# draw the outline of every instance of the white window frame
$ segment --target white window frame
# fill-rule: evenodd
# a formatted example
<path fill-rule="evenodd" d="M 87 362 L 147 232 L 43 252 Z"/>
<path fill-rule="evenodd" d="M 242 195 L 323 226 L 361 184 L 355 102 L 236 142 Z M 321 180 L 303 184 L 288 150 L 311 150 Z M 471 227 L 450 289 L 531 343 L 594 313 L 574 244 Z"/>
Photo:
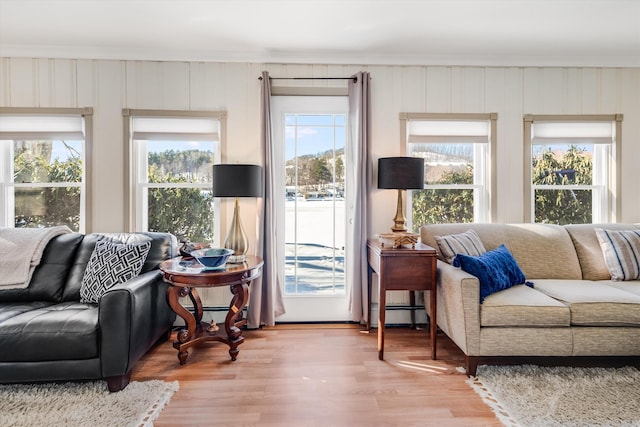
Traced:
<path fill-rule="evenodd" d="M 223 147 L 226 133 L 226 111 L 146 110 L 123 109 L 124 123 L 125 158 L 125 192 L 125 228 L 131 232 L 138 231 L 148 231 L 148 200 L 147 196 L 149 188 L 192 188 L 211 189 L 211 183 L 149 183 L 147 173 L 148 166 L 147 145 L 147 140 L 166 140 L 177 141 L 192 140 L 213 141 L 214 158 L 212 163 L 217 164 L 221 162 L 221 147 Z M 220 245 L 220 216 L 215 214 L 213 223 L 214 239 L 213 244 Z M 214 202 L 214 212 L 220 212 L 220 201 L 216 198 Z M 197 127 L 208 128 L 209 121 L 218 130 L 204 130 Z M 189 124 L 195 125 L 190 129 Z"/>
<path fill-rule="evenodd" d="M 622 114 L 598 115 L 536 115 L 526 114 L 524 118 L 524 168 L 525 173 L 524 190 L 524 222 L 535 222 L 535 190 L 539 188 L 546 189 L 561 189 L 592 190 L 592 223 L 617 222 L 620 214 L 621 201 L 619 195 L 621 179 L 621 156 Z M 592 185 L 574 185 L 534 186 L 532 180 L 532 150 L 534 145 L 541 144 L 594 144 Z"/>
<path fill-rule="evenodd" d="M 466 185 L 454 184 L 450 185 L 438 184 L 425 184 L 424 189 L 472 189 L 474 193 L 474 222 L 482 223 L 487 222 L 495 222 L 497 213 L 495 196 L 497 183 L 495 175 L 497 130 L 498 113 L 400 113 L 400 121 L 401 139 L 405 144 L 407 156 L 414 156 L 414 143 L 474 143 L 474 183 Z M 465 125 L 465 121 L 472 126 L 474 122 L 486 122 L 487 132 L 460 132 L 456 128 L 456 123 L 460 123 L 461 130 Z M 406 211 L 409 212 L 408 227 L 412 227 L 412 197 L 410 192 L 406 199 Z M 432 129 L 428 129 L 430 123 L 425 123 L 427 130 L 419 132 L 411 130 L 420 122 L 432 122 Z"/>
<path fill-rule="evenodd" d="M 91 192 L 86 190 L 91 188 L 91 160 L 93 127 L 93 111 L 92 107 L 80 108 L 38 108 L 0 107 L 0 141 L 28 140 L 45 139 L 49 140 L 74 139 L 83 141 L 82 160 L 82 179 L 80 183 L 13 183 L 13 144 L 0 142 L 0 199 L 5 209 L 0 209 L 0 226 L 9 227 L 15 227 L 15 209 L 14 188 L 80 187 L 80 210 L 79 233 L 86 233 L 91 231 Z"/>

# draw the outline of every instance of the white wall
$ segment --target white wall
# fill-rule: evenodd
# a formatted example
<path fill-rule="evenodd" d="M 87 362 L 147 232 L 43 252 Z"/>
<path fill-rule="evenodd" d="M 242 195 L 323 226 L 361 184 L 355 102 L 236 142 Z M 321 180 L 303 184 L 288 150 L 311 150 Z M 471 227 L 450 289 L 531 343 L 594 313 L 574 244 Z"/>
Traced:
<path fill-rule="evenodd" d="M 498 112 L 497 219 L 501 222 L 517 222 L 523 219 L 523 165 L 522 118 L 524 114 L 623 114 L 622 222 L 640 222 L 640 193 L 637 186 L 637 169 L 640 162 L 640 69 L 578 68 L 398 66 L 363 66 L 131 61 L 99 60 L 0 58 L 0 107 L 94 107 L 93 231 L 122 231 L 125 223 L 123 194 L 124 152 L 121 108 L 200 110 L 227 110 L 227 143 L 223 150 L 223 162 L 259 163 L 260 85 L 258 78 L 263 69 L 270 71 L 271 77 L 299 77 L 348 76 L 359 70 L 370 71 L 373 102 L 373 158 L 403 154 L 405 148 L 400 140 L 399 112 Z M 374 209 L 370 235 L 388 230 L 395 211 L 395 192 L 373 189 L 372 198 Z M 250 236 L 255 233 L 255 203 L 246 202 L 242 208 L 243 222 Z M 274 85 L 319 86 L 342 86 L 343 81 L 274 81 Z M 224 206 L 227 215 L 232 206 Z M 220 229 L 227 230 L 226 222 Z"/>

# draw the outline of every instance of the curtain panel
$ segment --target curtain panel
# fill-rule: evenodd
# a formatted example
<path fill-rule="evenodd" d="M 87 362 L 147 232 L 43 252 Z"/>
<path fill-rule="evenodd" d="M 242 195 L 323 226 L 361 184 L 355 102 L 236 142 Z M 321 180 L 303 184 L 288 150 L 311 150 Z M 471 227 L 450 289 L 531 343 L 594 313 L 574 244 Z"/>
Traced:
<path fill-rule="evenodd" d="M 371 137 L 370 74 L 366 72 L 357 72 L 349 82 L 348 92 L 349 104 L 349 118 L 351 142 L 347 160 L 350 164 L 347 182 L 348 227 L 347 246 L 347 282 L 351 284 L 350 307 L 352 320 L 361 323 L 367 323 L 367 310 L 369 299 L 367 281 L 367 241 L 370 218 L 370 212 L 368 198 L 371 188 L 371 163 L 369 151 Z"/>
<path fill-rule="evenodd" d="M 278 253 L 273 231 L 276 229 L 275 220 L 277 216 L 276 208 L 277 204 L 275 198 L 281 196 L 275 189 L 276 178 L 274 144 L 272 131 L 271 112 L 271 83 L 268 71 L 263 71 L 261 83 L 261 151 L 264 174 L 265 192 L 259 207 L 257 248 L 258 256 L 262 257 L 264 261 L 262 276 L 253 282 L 250 289 L 250 301 L 248 310 L 247 323 L 248 328 L 258 328 L 263 325 L 270 326 L 275 325 L 275 318 L 285 313 L 280 282 L 277 273 L 277 267 L 282 260 L 278 259 Z"/>

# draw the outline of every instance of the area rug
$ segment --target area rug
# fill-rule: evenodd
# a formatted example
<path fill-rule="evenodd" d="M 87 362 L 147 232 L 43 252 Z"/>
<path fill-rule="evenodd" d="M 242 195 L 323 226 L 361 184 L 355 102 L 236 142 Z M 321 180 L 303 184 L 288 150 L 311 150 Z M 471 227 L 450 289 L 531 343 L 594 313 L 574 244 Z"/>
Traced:
<path fill-rule="evenodd" d="M 104 381 L 61 383 L 23 384 L 12 384 L 0 385 L 0 426 L 11 427 L 36 426 L 40 427 L 79 426 L 113 427 L 118 426 L 127 427 L 152 426 L 153 422 L 179 386 L 178 381 L 166 382 L 157 380 L 138 382 L 131 382 L 125 389 L 118 392 L 110 393 Z"/>
<path fill-rule="evenodd" d="M 593 368 L 541 367 L 529 365 L 511 366 L 483 366 L 478 367 L 477 376 L 467 381 L 492 409 L 503 424 L 510 427 L 621 427 L 640 426 L 640 371 L 632 367 L 618 368 Z"/>

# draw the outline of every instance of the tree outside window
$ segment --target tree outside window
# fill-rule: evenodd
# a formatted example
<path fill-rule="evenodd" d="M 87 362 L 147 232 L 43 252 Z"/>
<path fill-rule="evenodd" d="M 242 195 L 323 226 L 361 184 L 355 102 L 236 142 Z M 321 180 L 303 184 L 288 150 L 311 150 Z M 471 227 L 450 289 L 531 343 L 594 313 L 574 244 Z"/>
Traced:
<path fill-rule="evenodd" d="M 212 153 L 199 150 L 187 150 L 183 151 L 168 150 L 160 152 L 149 153 L 148 182 L 164 184 L 166 188 L 148 188 L 148 231 L 172 232 L 179 240 L 187 240 L 195 242 L 209 242 L 213 240 L 213 219 L 214 213 L 212 192 L 198 188 L 190 188 L 174 186 L 191 182 L 208 182 L 210 188 L 212 168 Z"/>
<path fill-rule="evenodd" d="M 573 145 L 557 146 L 534 146 L 534 153 L 532 157 L 532 173 L 535 204 L 535 223 L 569 224 L 576 223 L 592 223 L 593 201 L 593 150 Z"/>
<path fill-rule="evenodd" d="M 82 141 L 23 140 L 14 142 L 13 176 L 14 188 L 14 214 L 15 222 L 14 226 L 18 228 L 26 227 L 31 228 L 65 225 L 76 232 L 80 230 L 82 167 Z"/>
<path fill-rule="evenodd" d="M 483 202 L 483 196 L 486 191 L 485 178 L 482 173 L 477 173 L 478 169 L 482 170 L 486 159 L 485 143 L 427 143 L 421 144 L 413 143 L 411 147 L 413 156 L 423 158 L 425 165 L 425 190 L 411 191 L 412 197 L 412 228 L 414 232 L 419 232 L 419 228 L 424 224 L 445 223 L 468 223 L 477 221 L 479 211 L 487 204 Z"/>

